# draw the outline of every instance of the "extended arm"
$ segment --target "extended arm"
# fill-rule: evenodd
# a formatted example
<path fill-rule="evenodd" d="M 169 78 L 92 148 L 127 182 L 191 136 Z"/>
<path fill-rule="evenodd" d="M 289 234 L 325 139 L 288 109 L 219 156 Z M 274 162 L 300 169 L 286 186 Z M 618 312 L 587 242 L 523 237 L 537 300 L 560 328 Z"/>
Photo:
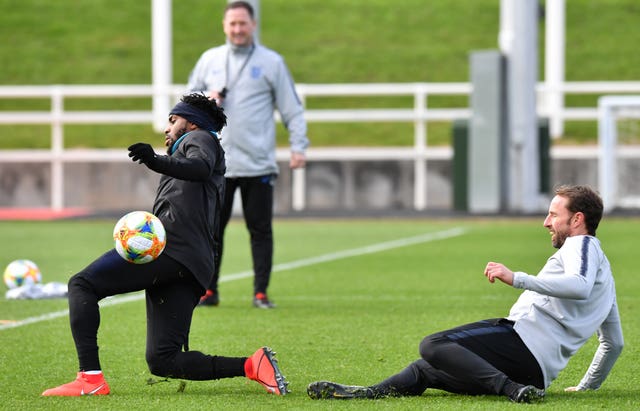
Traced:
<path fill-rule="evenodd" d="M 156 154 L 151 145 L 144 143 L 136 143 L 129 147 L 129 156 L 133 160 L 145 165 L 150 169 L 156 172 L 175 178 L 188 181 L 202 181 L 207 179 L 212 169 L 204 157 L 193 155 L 186 158 L 176 158 L 172 156 L 162 155 Z"/>
<path fill-rule="evenodd" d="M 624 346 L 624 341 L 617 306 L 615 303 L 608 317 L 598 331 L 598 338 L 600 343 L 595 353 L 591 363 L 587 371 L 578 385 L 574 387 L 568 387 L 564 391 L 582 391 L 591 389 L 595 390 L 599 388 L 608 375 L 619 356 Z"/>

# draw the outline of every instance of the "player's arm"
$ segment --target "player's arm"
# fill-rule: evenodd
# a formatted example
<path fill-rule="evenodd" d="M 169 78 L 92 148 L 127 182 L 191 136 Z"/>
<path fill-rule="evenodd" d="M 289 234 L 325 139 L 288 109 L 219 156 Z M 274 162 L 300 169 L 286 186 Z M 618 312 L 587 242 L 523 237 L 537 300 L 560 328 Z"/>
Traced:
<path fill-rule="evenodd" d="M 307 126 L 304 117 L 304 108 L 296 92 L 294 82 L 284 61 L 280 60 L 277 66 L 274 74 L 273 83 L 276 107 L 281 116 L 283 123 L 289 134 L 289 140 L 291 152 L 290 164 L 290 168 L 300 168 L 305 166 L 306 160 L 306 150 L 309 145 L 309 140 L 307 136 Z"/>
<path fill-rule="evenodd" d="M 580 382 L 577 386 L 565 388 L 565 391 L 577 391 L 594 390 L 598 389 L 607 377 L 619 356 L 624 346 L 624 342 L 617 304 L 614 303 L 608 317 L 599 329 L 597 333 L 599 341 L 599 345 L 588 369 Z"/>
<path fill-rule="evenodd" d="M 558 252 L 550 258 L 540 272 L 535 276 L 520 272 L 513 272 L 513 284 L 514 288 L 530 290 L 545 295 L 554 297 L 581 300 L 588 298 L 591 293 L 601 262 L 602 254 L 598 250 L 594 242 L 587 237 L 582 236 L 578 238 L 569 238 Z"/>
<path fill-rule="evenodd" d="M 484 274 L 492 284 L 497 279 L 508 285 L 513 285 L 514 277 L 514 273 L 509 269 L 501 263 L 493 262 L 488 262 L 485 268 Z"/>
<path fill-rule="evenodd" d="M 178 158 L 174 156 L 162 155 L 156 154 L 151 145 L 144 143 L 137 143 L 129 147 L 129 156 L 133 160 L 145 165 L 150 169 L 156 172 L 175 178 L 188 181 L 203 181 L 208 179 L 213 169 L 215 159 L 212 159 L 199 145 L 186 143 L 188 147 L 185 147 L 186 157 Z"/>

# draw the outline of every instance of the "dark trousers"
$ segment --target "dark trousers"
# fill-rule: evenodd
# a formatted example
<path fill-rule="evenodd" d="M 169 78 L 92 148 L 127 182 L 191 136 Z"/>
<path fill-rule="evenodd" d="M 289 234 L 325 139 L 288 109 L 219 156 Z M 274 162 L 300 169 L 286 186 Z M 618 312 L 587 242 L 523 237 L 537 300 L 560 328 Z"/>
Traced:
<path fill-rule="evenodd" d="M 514 330 L 511 322 L 504 319 L 491 319 L 468 324 L 425 337 L 420 346 L 421 359 L 414 362 L 398 374 L 392 376 L 375 386 L 381 392 L 393 395 L 420 395 L 429 387 L 455 393 L 478 395 L 490 394 L 499 395 L 507 395 L 517 386 L 513 384 L 533 385 L 539 388 L 544 388 L 543 376 L 539 364 Z"/>
<path fill-rule="evenodd" d="M 201 286 L 187 269 L 176 261 L 164 254 L 149 264 L 134 264 L 126 262 L 113 249 L 100 257 L 69 280 L 68 287 L 69 312 L 71 329 L 77 352 L 81 371 L 100 370 L 97 336 L 100 320 L 98 301 L 108 296 L 142 290 L 146 292 L 147 328 L 146 359 L 151 373 L 158 376 L 198 380 L 206 380 L 244 375 L 244 358 L 232 358 L 211 356 L 195 351 L 188 351 L 188 338 L 193 312 L 203 291 Z"/>
<path fill-rule="evenodd" d="M 216 264 L 214 275 L 209 289 L 217 291 L 219 275 L 224 244 L 224 232 L 232 214 L 234 196 L 236 189 L 240 188 L 243 214 L 246 226 L 249 232 L 254 275 L 254 294 L 259 292 L 266 293 L 269 283 L 271 274 L 273 253 L 273 234 L 272 229 L 273 207 L 273 187 L 275 176 L 270 174 L 265 176 L 230 178 L 225 178 L 225 190 L 220 218 L 217 255 L 219 264 Z"/>

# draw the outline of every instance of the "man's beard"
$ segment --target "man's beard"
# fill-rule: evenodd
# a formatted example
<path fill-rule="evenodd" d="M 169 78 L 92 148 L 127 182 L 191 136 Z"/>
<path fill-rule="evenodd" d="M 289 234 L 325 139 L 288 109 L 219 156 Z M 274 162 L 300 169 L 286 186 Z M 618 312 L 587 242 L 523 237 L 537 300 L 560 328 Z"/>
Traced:
<path fill-rule="evenodd" d="M 170 155 L 172 154 L 172 149 L 173 147 L 179 139 L 187 133 L 187 129 L 186 128 L 182 128 L 176 132 L 176 139 L 172 143 L 167 149 L 167 154 Z"/>
<path fill-rule="evenodd" d="M 568 232 L 569 225 L 571 218 L 567 221 L 567 226 L 566 226 L 564 231 L 560 232 L 561 231 L 556 231 L 555 234 L 555 238 L 552 242 L 552 246 L 557 249 L 561 248 L 564 244 L 567 238 L 569 237 Z"/>
<path fill-rule="evenodd" d="M 558 249 L 562 247 L 565 242 L 567 237 L 568 237 L 565 232 L 561 234 L 557 232 L 556 231 L 555 237 L 556 237 L 552 243 L 553 247 Z"/>

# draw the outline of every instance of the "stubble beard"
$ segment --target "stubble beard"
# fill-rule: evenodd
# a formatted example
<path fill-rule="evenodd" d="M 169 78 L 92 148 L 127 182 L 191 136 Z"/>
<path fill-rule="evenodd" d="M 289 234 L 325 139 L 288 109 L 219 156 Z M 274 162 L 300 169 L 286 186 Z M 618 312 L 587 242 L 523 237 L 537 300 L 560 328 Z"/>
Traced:
<path fill-rule="evenodd" d="M 181 137 L 187 133 L 187 129 L 183 127 L 177 131 L 176 131 L 175 135 L 176 137 L 174 141 L 168 146 L 167 150 L 167 154 L 170 155 L 171 155 L 172 151 L 172 149 L 175 144 Z"/>

